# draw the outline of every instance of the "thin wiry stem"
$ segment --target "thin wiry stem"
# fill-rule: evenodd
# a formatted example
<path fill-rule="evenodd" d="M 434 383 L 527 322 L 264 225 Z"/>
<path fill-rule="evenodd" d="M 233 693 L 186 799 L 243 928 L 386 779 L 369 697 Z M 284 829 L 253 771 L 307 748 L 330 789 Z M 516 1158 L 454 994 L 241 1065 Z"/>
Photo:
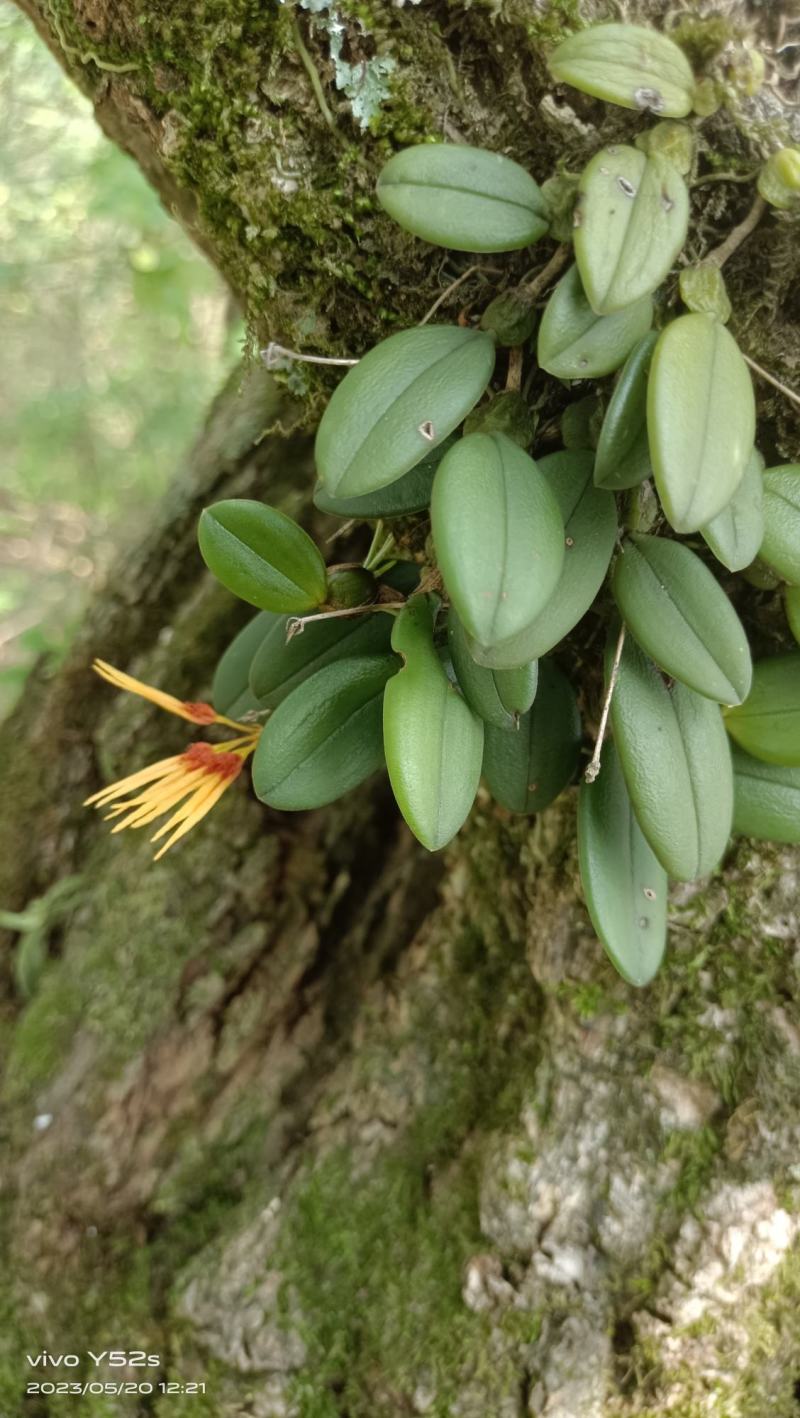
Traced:
<path fill-rule="evenodd" d="M 266 367 L 271 370 L 280 366 L 281 362 L 285 360 L 321 365 L 352 367 L 359 363 L 359 359 L 317 356 L 294 351 L 276 342 L 271 342 L 260 353 Z"/>
<path fill-rule="evenodd" d="M 592 758 L 585 771 L 584 778 L 587 784 L 593 783 L 599 774 L 601 767 L 601 753 L 606 732 L 612 699 L 617 680 L 625 640 L 626 628 L 623 623 L 618 638 L 609 683 L 604 703 L 596 742 Z"/>
<path fill-rule="evenodd" d="M 796 393 L 748 356 L 743 354 L 744 361 L 762 378 L 773 386 L 798 407 L 800 407 L 800 396 Z"/>
<path fill-rule="evenodd" d="M 710 253 L 704 260 L 704 264 L 711 264 L 720 269 L 730 257 L 754 230 L 766 210 L 766 203 L 759 193 L 755 199 L 751 208 L 747 215 L 728 235 L 723 242 Z"/>

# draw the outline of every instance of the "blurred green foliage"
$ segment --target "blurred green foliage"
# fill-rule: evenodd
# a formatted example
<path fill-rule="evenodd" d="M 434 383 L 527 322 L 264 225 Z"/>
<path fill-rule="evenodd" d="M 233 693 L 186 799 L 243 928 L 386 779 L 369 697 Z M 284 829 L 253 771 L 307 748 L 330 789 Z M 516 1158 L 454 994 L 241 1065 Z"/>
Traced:
<path fill-rule="evenodd" d="M 13 702 L 36 655 L 45 649 L 58 659 L 87 598 L 121 544 L 136 536 L 166 485 L 236 351 L 242 333 L 220 279 L 166 213 L 134 163 L 105 140 L 93 119 L 90 104 L 71 86 L 28 22 L 10 9 L 0 10 L 0 107 L 5 119 L 0 161 L 0 693 L 0 715 Z"/>

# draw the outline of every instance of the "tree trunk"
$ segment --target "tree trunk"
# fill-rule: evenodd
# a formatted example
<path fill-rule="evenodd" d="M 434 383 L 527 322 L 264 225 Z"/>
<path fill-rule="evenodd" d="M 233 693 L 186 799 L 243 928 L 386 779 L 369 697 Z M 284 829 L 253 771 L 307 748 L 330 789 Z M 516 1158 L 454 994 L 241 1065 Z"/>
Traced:
<path fill-rule="evenodd" d="M 33 676 L 23 705 L 3 731 L 0 779 L 0 901 L 44 921 L 50 955 L 21 999 L 6 952 L 1 1232 L 7 1257 L 0 1307 L 0 1413 L 319 1418 L 457 1418 L 793 1417 L 800 1389 L 800 1189 L 799 853 L 738 842 L 715 880 L 674 891 L 667 967 L 646 992 L 629 990 L 606 963 L 578 895 L 572 791 L 535 821 L 512 819 L 481 794 L 467 827 L 447 853 L 432 858 L 410 838 L 380 777 L 324 813 L 272 814 L 239 783 L 198 830 L 155 866 L 139 836 L 113 837 L 79 802 L 101 783 L 184 746 L 179 726 L 138 701 L 121 700 L 89 672 L 96 654 L 184 697 L 202 696 L 221 648 L 245 616 L 204 574 L 194 544 L 198 508 L 219 496 L 260 496 L 309 521 L 310 432 L 326 377 L 301 366 L 288 392 L 248 365 L 224 389 L 148 540 L 120 564 L 60 670 Z M 541 178 L 638 126 L 634 116 L 546 87 L 545 50 L 578 10 L 573 0 L 506 0 L 501 4 L 343 5 L 339 31 L 326 10 L 211 0 L 25 0 L 25 8 L 95 107 L 106 132 L 130 151 L 244 302 L 253 336 L 328 354 L 358 354 L 392 328 L 415 322 L 468 262 L 406 239 L 374 208 L 373 175 L 389 148 L 436 132 L 509 152 Z M 792 224 L 771 215 L 726 267 L 744 350 L 790 383 L 800 364 L 793 303 L 800 260 Z M 725 111 L 702 127 L 703 141 L 720 171 L 745 171 L 790 130 L 780 82 L 733 121 Z M 717 182 L 695 189 L 690 255 L 702 257 L 748 208 L 750 188 Z M 760 385 L 761 429 L 775 460 L 794 456 L 792 408 Z M 78 1380 L 145 1385 L 141 1393 L 57 1396 L 46 1385 Z M 488 273 L 478 270 L 447 299 L 445 317 L 485 301 Z M 85 1356 L 114 1348 L 160 1356 L 156 1365 L 121 1368 Z M 80 1355 L 79 1368 L 30 1363 L 43 1352 Z M 41 931 L 8 940 L 30 966 Z M 69 874 L 78 876 L 68 912 L 51 888 Z M 516 279 L 525 256 L 486 259 Z M 723 27 L 746 23 L 744 8 L 728 3 Z"/>

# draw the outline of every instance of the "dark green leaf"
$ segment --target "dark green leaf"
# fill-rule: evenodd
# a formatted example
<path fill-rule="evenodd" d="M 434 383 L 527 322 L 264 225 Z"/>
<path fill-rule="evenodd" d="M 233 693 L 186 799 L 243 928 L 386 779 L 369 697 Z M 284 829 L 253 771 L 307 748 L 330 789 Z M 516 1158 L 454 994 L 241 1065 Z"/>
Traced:
<path fill-rule="evenodd" d="M 251 691 L 262 706 L 274 708 L 298 686 L 323 667 L 345 658 L 359 657 L 370 654 L 384 654 L 389 650 L 392 624 L 391 615 L 373 611 L 361 617 L 331 619 L 312 622 L 287 642 L 288 617 L 278 617 L 270 627 L 252 661 L 249 680 Z"/>
<path fill-rule="evenodd" d="M 461 144 L 426 143 L 404 149 L 393 156 L 383 168 L 378 179 L 377 196 L 384 209 L 404 229 L 433 244 L 457 250 L 477 252 L 501 252 L 521 248 L 539 239 L 547 230 L 548 220 L 545 204 L 536 182 L 519 164 L 497 153 Z"/>
<path fill-rule="evenodd" d="M 205 563 L 220 582 L 239 598 L 263 610 L 301 614 L 314 609 L 324 602 L 327 583 L 325 564 L 314 542 L 292 519 L 276 509 L 252 500 L 239 499 L 218 502 L 202 512 L 198 530 L 199 547 Z"/>
<path fill-rule="evenodd" d="M 725 712 L 725 724 L 731 736 L 746 752 L 768 763 L 800 765 L 800 650 L 786 654 L 762 660 L 755 664 L 751 691 L 744 703 Z"/>
<path fill-rule="evenodd" d="M 518 725 L 519 716 L 529 709 L 535 698 L 538 680 L 538 666 L 536 661 L 515 669 L 493 671 L 477 664 L 470 652 L 468 638 L 455 612 L 452 608 L 448 615 L 448 644 L 458 683 L 469 705 L 486 723 L 508 731 L 515 731 Z"/>
<path fill-rule="evenodd" d="M 320 669 L 280 704 L 267 722 L 260 737 L 253 761 L 253 782 L 257 796 L 271 807 L 292 811 L 319 807 L 330 803 L 365 780 L 383 764 L 382 705 L 384 686 L 400 667 L 396 655 L 367 655 L 344 659 Z"/>
<path fill-rule="evenodd" d="M 574 217 L 574 248 L 583 287 L 592 308 L 599 314 L 611 314 L 652 293 L 666 277 L 685 240 L 688 225 L 689 201 L 685 180 L 667 160 L 657 155 L 649 157 L 637 149 L 622 144 L 603 148 L 589 162 L 580 179 L 579 194 Z"/>
<path fill-rule="evenodd" d="M 570 84 L 582 91 L 629 109 L 652 112 L 664 117 L 680 118 L 691 112 L 694 81 L 692 71 L 685 54 L 667 35 L 648 27 L 627 23 L 608 23 L 586 27 L 563 41 L 550 56 L 549 65 L 552 74 L 560 82 Z"/>
<path fill-rule="evenodd" d="M 651 468 L 646 415 L 648 373 L 658 336 L 651 330 L 632 350 L 620 373 L 602 425 L 595 461 L 594 480 L 598 487 L 613 490 L 623 490 L 637 485 L 650 475 Z"/>
<path fill-rule="evenodd" d="M 763 503 L 764 537 L 758 553 L 761 559 L 792 584 L 800 584 L 800 464 L 790 464 L 768 469 L 763 476 L 764 499 Z"/>
<path fill-rule="evenodd" d="M 731 758 L 718 705 L 677 682 L 670 692 L 656 667 L 628 636 L 625 644 L 611 710 L 614 738 L 637 820 L 653 851 L 671 878 L 691 881 L 708 874 L 719 864 L 730 833 L 733 807 L 733 779 Z"/>
<path fill-rule="evenodd" d="M 594 783 L 580 785 L 578 815 L 578 844 L 581 879 L 592 924 L 617 971 L 632 985 L 643 986 L 650 982 L 658 970 L 666 947 L 668 877 L 638 826 L 613 743 L 604 746 L 600 775 Z"/>
<path fill-rule="evenodd" d="M 318 483 L 313 494 L 314 503 L 320 511 L 346 519 L 385 520 L 406 516 L 425 510 L 429 506 L 434 476 L 440 460 L 456 440 L 454 436 L 445 440 L 408 472 L 394 482 L 362 496 L 338 498 L 331 495 L 322 483 Z"/>
<path fill-rule="evenodd" d="M 572 266 L 553 291 L 543 315 L 538 336 L 538 362 L 544 370 L 562 379 L 596 378 L 613 372 L 622 364 L 634 346 L 648 331 L 652 322 L 653 308 L 650 296 L 645 296 L 615 314 L 602 316 L 594 312 L 582 288 L 577 266 Z"/>
<path fill-rule="evenodd" d="M 555 590 L 538 616 L 515 638 L 502 642 L 493 649 L 498 661 L 516 657 L 521 649 L 532 650 L 531 658 L 539 658 L 558 644 L 582 618 L 593 602 L 604 580 L 613 551 L 617 533 L 616 507 L 613 495 L 594 486 L 592 479 L 593 459 L 591 453 L 577 450 L 553 453 L 541 459 L 538 465 L 558 503 L 564 524 L 565 555 L 561 575 Z"/>
<path fill-rule="evenodd" d="M 484 734 L 483 724 L 448 679 L 433 643 L 435 598 L 416 595 L 396 619 L 392 639 L 393 648 L 404 657 L 404 668 L 387 685 L 384 706 L 384 746 L 391 785 L 405 821 L 421 843 L 430 851 L 443 847 L 455 836 L 470 811 L 479 784 Z"/>
<path fill-rule="evenodd" d="M 239 714 L 259 707 L 258 701 L 249 688 L 250 667 L 258 649 L 276 622 L 285 625 L 285 619 L 270 612 L 260 612 L 251 618 L 230 644 L 218 662 L 213 679 L 211 697 L 213 706 L 218 712 L 234 718 Z"/>
<path fill-rule="evenodd" d="M 568 785 L 576 770 L 581 740 L 581 724 L 574 693 L 567 679 L 551 661 L 545 660 L 539 665 L 539 684 L 532 708 L 522 717 L 518 731 L 510 732 L 487 725 L 485 737 L 483 771 L 492 794 L 498 802 L 512 812 L 529 814 L 541 811 Z"/>
<path fill-rule="evenodd" d="M 462 439 L 443 460 L 435 478 L 431 507 L 431 518 L 437 558 L 448 594 L 467 632 L 487 647 L 518 633 L 535 618 L 556 587 L 564 560 L 564 530 L 556 499 L 532 459 L 504 435 L 473 434 Z"/>
<path fill-rule="evenodd" d="M 495 359 L 495 345 L 490 335 L 468 328 L 429 325 L 396 333 L 372 349 L 350 370 L 335 391 L 321 420 L 315 445 L 318 473 L 328 493 L 338 499 L 360 496 L 381 489 L 403 476 L 449 436 L 483 394 L 492 376 Z"/>
<path fill-rule="evenodd" d="M 764 491 L 762 476 L 764 461 L 758 450 L 753 449 L 741 481 L 729 503 L 715 518 L 700 529 L 705 540 L 717 559 L 731 571 L 739 571 L 749 566 L 757 555 L 764 536 L 764 515 L 763 511 Z"/>
<path fill-rule="evenodd" d="M 745 632 L 729 600 L 710 571 L 694 553 L 678 542 L 650 536 L 632 535 L 625 540 L 615 566 L 612 582 L 614 596 L 625 622 L 643 649 L 668 673 L 702 694 L 725 704 L 739 703 L 747 697 L 752 679 L 752 662 Z"/>
<path fill-rule="evenodd" d="M 654 351 L 648 383 L 647 425 L 656 483 L 666 516 L 675 530 L 684 533 L 695 531 L 714 519 L 730 501 L 740 483 L 755 440 L 755 405 L 750 375 L 730 331 L 709 315 L 691 314 L 677 318 L 661 333 Z"/>
<path fill-rule="evenodd" d="M 800 843 L 800 765 L 791 766 L 767 763 L 753 757 L 734 745 L 733 750 L 734 782 L 734 831 L 756 839 L 785 843 Z"/>

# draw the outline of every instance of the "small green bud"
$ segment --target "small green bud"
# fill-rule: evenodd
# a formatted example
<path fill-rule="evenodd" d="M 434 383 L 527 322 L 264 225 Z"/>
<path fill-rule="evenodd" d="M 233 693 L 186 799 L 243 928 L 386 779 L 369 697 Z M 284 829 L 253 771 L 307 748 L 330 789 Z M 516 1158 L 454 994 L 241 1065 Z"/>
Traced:
<path fill-rule="evenodd" d="M 717 266 L 710 264 L 701 264 L 696 266 L 684 268 L 680 273 L 679 280 L 681 299 L 690 311 L 711 315 L 724 324 L 729 320 L 732 310 L 723 275 Z"/>
<path fill-rule="evenodd" d="M 722 102 L 722 95 L 718 85 L 712 78 L 704 78 L 695 83 L 693 94 L 693 110 L 699 117 L 709 117 L 718 111 Z"/>
<path fill-rule="evenodd" d="M 466 420 L 464 426 L 465 435 L 476 433 L 503 433 L 520 447 L 527 450 L 532 442 L 535 434 L 538 420 L 534 411 L 520 394 L 514 391 L 504 391 L 494 396 L 491 401 L 473 410 Z"/>
<path fill-rule="evenodd" d="M 593 449 L 597 447 L 603 416 L 603 407 L 601 399 L 596 395 L 588 395 L 565 409 L 561 418 L 561 430 L 564 446 L 570 450 Z"/>
<path fill-rule="evenodd" d="M 626 505 L 624 524 L 629 531 L 648 534 L 656 525 L 660 516 L 660 506 L 652 480 L 648 479 L 631 489 Z"/>
<path fill-rule="evenodd" d="M 326 599 L 327 604 L 337 609 L 348 609 L 367 604 L 375 600 L 377 588 L 375 579 L 370 572 L 363 567 L 340 566 L 329 569 Z"/>
<path fill-rule="evenodd" d="M 558 242 L 571 242 L 573 235 L 573 212 L 578 188 L 579 176 L 571 174 L 560 174 L 547 179 L 542 185 L 541 190 L 549 215 L 549 235 Z"/>
<path fill-rule="evenodd" d="M 760 195 L 767 203 L 781 210 L 787 210 L 796 206 L 800 201 L 800 148 L 782 148 L 771 154 L 760 171 L 757 184 Z"/>
<path fill-rule="evenodd" d="M 531 336 L 536 320 L 535 312 L 513 291 L 506 291 L 497 296 L 487 307 L 480 320 L 480 328 L 492 334 L 500 346 L 512 347 L 524 344 Z"/>
<path fill-rule="evenodd" d="M 735 92 L 744 97 L 754 97 L 759 91 L 764 81 L 766 65 L 763 55 L 759 51 L 743 44 L 734 53 L 729 63 L 729 80 Z"/>
<path fill-rule="evenodd" d="M 635 139 L 636 147 L 650 156 L 658 155 L 663 157 L 684 176 L 688 174 L 692 167 L 695 151 L 695 137 L 690 127 L 685 123 L 675 120 L 667 119 L 657 123 L 654 127 L 639 134 Z"/>
<path fill-rule="evenodd" d="M 768 567 L 757 559 L 743 570 L 741 574 L 748 583 L 759 590 L 770 591 L 777 589 L 782 580 Z"/>

